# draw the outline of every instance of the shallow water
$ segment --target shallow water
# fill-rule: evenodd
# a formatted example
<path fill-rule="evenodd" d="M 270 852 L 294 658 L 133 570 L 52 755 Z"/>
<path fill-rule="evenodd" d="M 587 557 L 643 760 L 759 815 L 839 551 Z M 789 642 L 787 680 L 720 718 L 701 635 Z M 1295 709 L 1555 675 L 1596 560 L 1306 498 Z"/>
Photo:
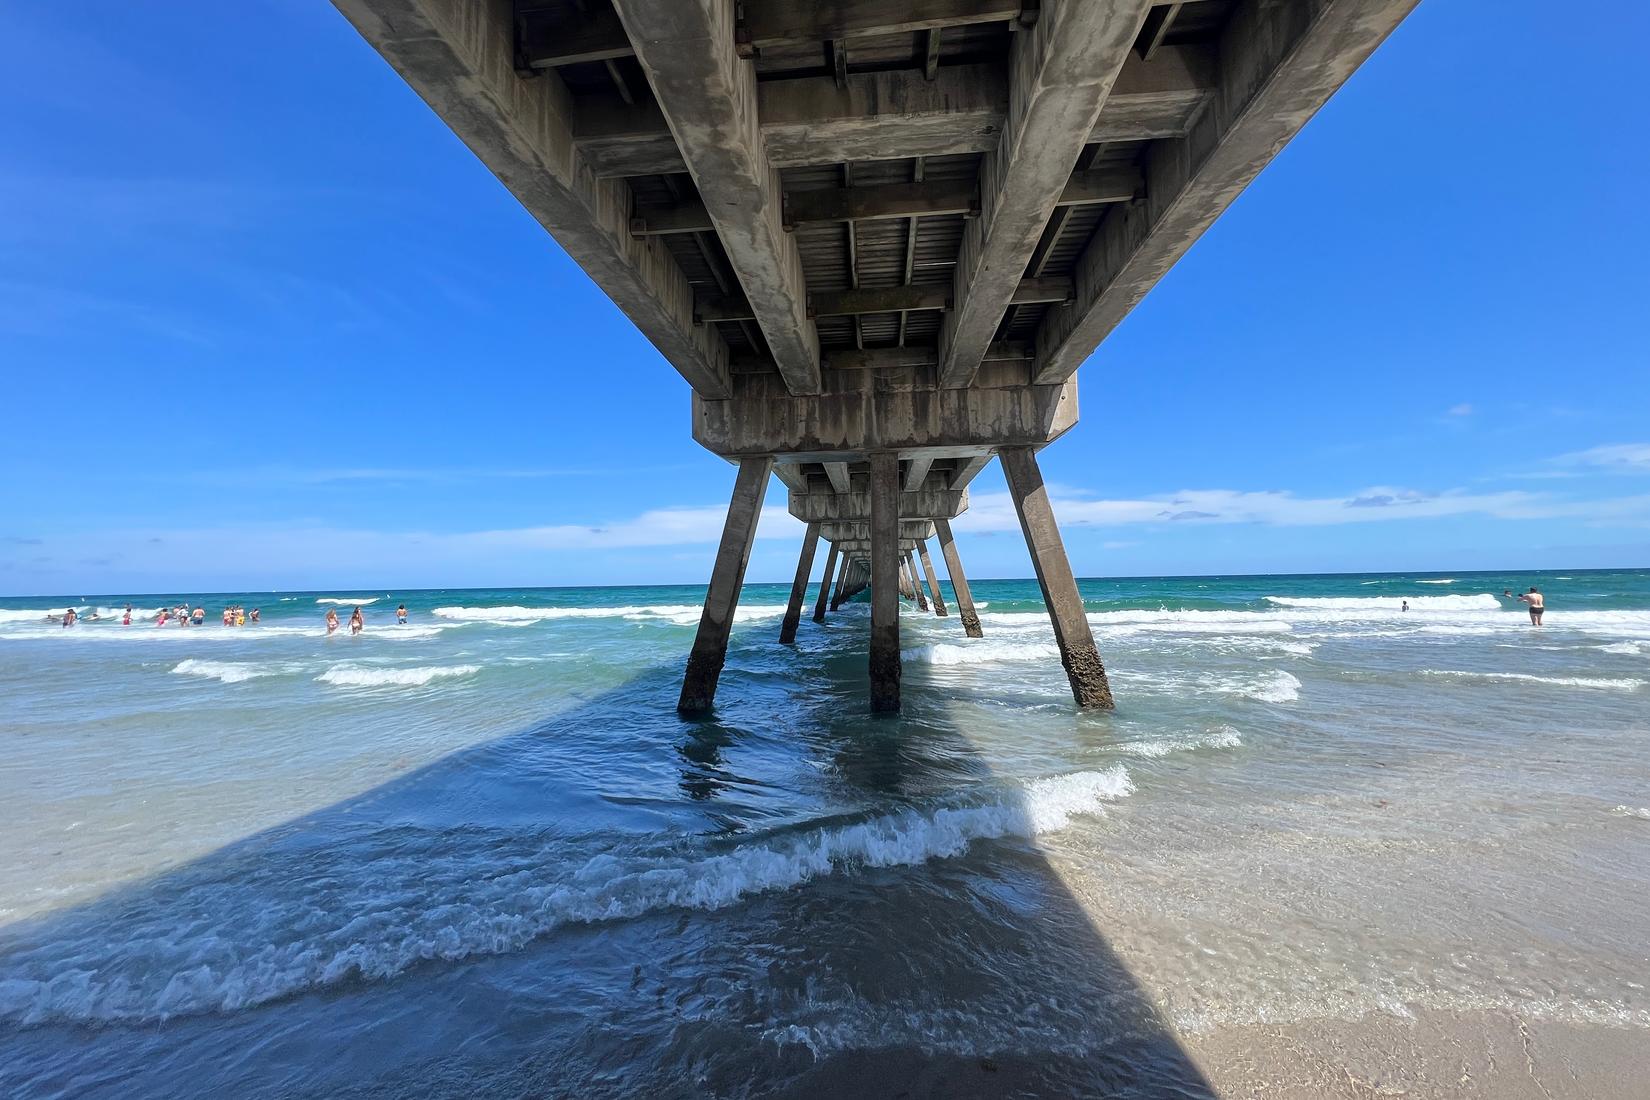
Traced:
<path fill-rule="evenodd" d="M 1201 1081 L 1182 1045 L 1222 1026 L 1488 1008 L 1617 1027 L 1650 1028 L 1644 897 L 1650 886 L 1650 572 L 1527 576 L 1185 578 L 1082 582 L 1120 707 L 1112 715 L 1075 712 L 1033 582 L 976 582 L 986 638 L 905 605 L 905 713 L 876 721 L 865 715 L 865 605 L 853 603 L 785 648 L 774 642 L 786 588 L 748 586 L 713 721 L 682 722 L 671 709 L 703 590 L 690 588 L 192 595 L 262 607 L 264 623 L 246 628 L 119 626 L 120 596 L 74 602 L 105 618 L 66 630 L 41 620 L 65 601 L 0 599 L 0 798 L 8 811 L 0 869 L 0 1092 L 10 1095 L 770 1094 L 914 1081 L 918 1091 L 991 1094 L 998 1070 L 1039 1090 L 1197 1094 Z M 370 598 L 365 635 L 325 637 L 321 615 Z M 1492 593 L 1532 583 L 1550 597 L 1544 628 Z"/>

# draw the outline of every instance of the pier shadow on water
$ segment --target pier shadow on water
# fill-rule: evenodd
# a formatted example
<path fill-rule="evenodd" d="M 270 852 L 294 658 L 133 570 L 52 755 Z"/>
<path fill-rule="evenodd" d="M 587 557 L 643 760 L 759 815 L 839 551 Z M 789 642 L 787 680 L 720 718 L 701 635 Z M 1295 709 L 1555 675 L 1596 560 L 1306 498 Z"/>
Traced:
<path fill-rule="evenodd" d="M 932 687 L 908 672 L 904 716 L 874 720 L 865 713 L 863 633 L 849 615 L 831 644 L 779 651 L 765 623 L 737 634 L 714 720 L 684 722 L 673 714 L 679 666 L 646 667 L 633 681 L 522 733 L 456 753 L 381 786 L 84 903 L 0 928 L 0 1092 L 9 1097 L 173 1097 L 1012 1096 L 1209 1097 L 1212 1090 L 1133 976 L 1038 848 L 1036 833 L 1115 794 L 1114 777 L 1096 773 L 1041 787 L 995 775 Z"/>

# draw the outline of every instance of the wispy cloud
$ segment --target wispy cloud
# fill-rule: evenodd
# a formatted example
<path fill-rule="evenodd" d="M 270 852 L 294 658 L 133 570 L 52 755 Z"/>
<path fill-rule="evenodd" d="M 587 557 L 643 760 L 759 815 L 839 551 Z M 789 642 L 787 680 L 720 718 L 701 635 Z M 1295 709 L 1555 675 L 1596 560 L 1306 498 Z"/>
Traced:
<path fill-rule="evenodd" d="M 1474 406 L 1469 403 L 1461 403 L 1450 407 L 1447 411 L 1447 415 L 1454 417 L 1462 417 L 1471 416 L 1474 412 Z"/>
<path fill-rule="evenodd" d="M 1650 443 L 1627 443 L 1600 446 L 1561 455 L 1550 461 L 1553 466 L 1569 470 L 1589 470 L 1625 474 L 1650 474 Z"/>
<path fill-rule="evenodd" d="M 1135 499 L 1102 499 L 1077 488 L 1050 486 L 1052 502 L 1062 524 L 1096 526 L 1198 524 L 1260 524 L 1278 526 L 1319 526 L 1474 515 L 1502 519 L 1574 518 L 1599 521 L 1637 522 L 1650 518 L 1650 497 L 1631 497 L 1600 501 L 1575 501 L 1522 491 L 1476 493 L 1460 490 L 1432 493 L 1396 487 L 1373 487 L 1338 497 L 1302 497 L 1286 491 L 1247 491 L 1224 489 L 1201 489 Z M 1009 530 L 1018 527 L 1012 501 L 1007 492 L 975 495 L 968 512 L 957 521 L 959 527 L 972 531 Z"/>

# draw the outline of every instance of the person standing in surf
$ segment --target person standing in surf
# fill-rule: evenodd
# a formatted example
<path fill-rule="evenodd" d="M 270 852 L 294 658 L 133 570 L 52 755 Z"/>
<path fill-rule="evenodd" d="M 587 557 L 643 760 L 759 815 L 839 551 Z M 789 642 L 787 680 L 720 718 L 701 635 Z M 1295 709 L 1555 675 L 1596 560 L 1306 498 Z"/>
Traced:
<path fill-rule="evenodd" d="M 1536 587 L 1532 586 L 1527 593 L 1515 596 L 1508 590 L 1504 590 L 1504 596 L 1514 598 L 1527 604 L 1532 625 L 1541 626 L 1544 609 L 1544 597 Z"/>
<path fill-rule="evenodd" d="M 352 635 L 357 635 L 364 630 L 364 618 L 360 606 L 355 606 L 349 622 L 350 631 Z"/>
<path fill-rule="evenodd" d="M 327 635 L 330 636 L 336 632 L 339 627 L 339 622 L 336 608 L 329 608 L 325 617 Z"/>
<path fill-rule="evenodd" d="M 72 606 L 66 609 L 62 619 L 62 627 L 67 628 L 72 627 L 75 623 L 77 619 L 77 612 Z"/>
<path fill-rule="evenodd" d="M 396 612 L 397 622 L 400 625 L 405 625 L 408 620 L 407 612 L 404 604 L 397 606 Z"/>

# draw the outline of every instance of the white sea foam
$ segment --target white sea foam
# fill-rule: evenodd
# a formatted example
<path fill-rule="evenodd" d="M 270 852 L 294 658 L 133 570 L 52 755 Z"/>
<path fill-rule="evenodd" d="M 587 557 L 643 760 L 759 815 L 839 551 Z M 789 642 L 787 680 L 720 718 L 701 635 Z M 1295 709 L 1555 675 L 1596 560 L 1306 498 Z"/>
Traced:
<path fill-rule="evenodd" d="M 1622 642 L 1603 645 L 1599 647 L 1602 652 L 1623 655 L 1643 655 L 1650 654 L 1650 649 L 1645 642 Z"/>
<path fill-rule="evenodd" d="M 1646 820 L 1650 820 L 1650 807 L 1632 807 L 1625 805 L 1616 805 L 1611 811 L 1613 815 Z"/>
<path fill-rule="evenodd" d="M 1406 599 L 1412 612 L 1502 610 L 1502 603 L 1491 593 L 1481 593 L 1472 595 L 1456 594 L 1435 596 L 1347 597 L 1301 597 L 1267 596 L 1266 601 L 1279 607 L 1339 611 L 1398 611 Z"/>
<path fill-rule="evenodd" d="M 625 919 L 664 909 L 720 910 L 754 894 L 792 888 L 852 868 L 908 866 L 964 854 L 975 842 L 1012 837 L 1030 838 L 1063 829 L 1076 817 L 1104 815 L 1104 805 L 1134 791 L 1126 769 L 1117 767 L 1032 780 L 991 800 L 881 816 L 707 854 L 597 855 L 576 869 L 559 868 L 545 852 L 501 851 L 498 839 L 460 849 L 389 856 L 333 881 L 327 892 L 275 898 L 231 880 L 193 883 L 176 902 L 160 898 L 82 943 L 60 941 L 0 964 L 0 1018 L 24 1023 L 142 1021 L 247 1008 L 302 991 L 354 979 L 387 980 L 419 962 L 514 952 L 561 925 Z M 185 938 L 176 931 L 186 918 L 194 932 Z"/>
<path fill-rule="evenodd" d="M 1488 682 L 1515 682 L 1534 683 L 1558 686 L 1632 691 L 1650 685 L 1650 681 L 1627 678 L 1579 677 L 1546 676 L 1513 672 L 1483 672 L 1423 669 L 1423 675 L 1441 678 Z"/>
<path fill-rule="evenodd" d="M 1059 649 L 1054 643 L 985 640 L 964 644 L 939 643 L 906 650 L 901 656 L 907 661 L 942 666 L 956 666 L 1030 660 L 1059 660 Z"/>
<path fill-rule="evenodd" d="M 562 619 L 607 619 L 616 618 L 643 621 L 664 621 L 676 625 L 692 625 L 698 622 L 702 613 L 702 605 L 667 604 L 577 608 L 508 606 L 488 607 L 449 606 L 434 609 L 432 615 L 455 622 L 470 622 L 494 625 L 521 624 Z M 735 621 L 740 622 L 783 615 L 786 605 L 743 605 L 736 610 Z"/>
<path fill-rule="evenodd" d="M 1434 585 L 1448 585 L 1456 583 L 1456 578 L 1445 578 L 1441 579 L 1426 579 L 1418 580 L 1414 583 Z"/>
<path fill-rule="evenodd" d="M 340 606 L 369 605 L 378 601 L 382 597 L 326 597 L 317 599 L 315 603 L 319 605 L 336 605 Z"/>
<path fill-rule="evenodd" d="M 412 667 L 377 667 L 342 664 L 333 666 L 315 678 L 320 682 L 347 687 L 424 686 L 438 679 L 470 676 L 481 670 L 475 665 Z"/>
<path fill-rule="evenodd" d="M 52 609 L 0 609 L 0 623 L 42 623 L 51 618 L 61 619 L 68 609 L 64 607 Z M 76 607 L 77 616 L 84 609 Z"/>
<path fill-rule="evenodd" d="M 1284 703 L 1298 700 L 1302 682 L 1289 672 L 1277 668 L 1259 679 L 1243 682 L 1233 693 L 1258 701 L 1272 703 Z"/>
<path fill-rule="evenodd" d="M 226 684 L 239 683 L 251 679 L 275 674 L 275 670 L 267 666 L 249 663 L 211 661 L 191 658 L 182 661 L 172 669 L 172 673 L 215 679 Z"/>
<path fill-rule="evenodd" d="M 1207 748 L 1222 749 L 1240 747 L 1242 743 L 1239 731 L 1228 725 L 1223 725 L 1211 731 L 1136 742 L 1123 742 L 1116 745 L 1117 751 L 1134 755 L 1156 758 L 1166 757 L 1175 753 Z"/>

